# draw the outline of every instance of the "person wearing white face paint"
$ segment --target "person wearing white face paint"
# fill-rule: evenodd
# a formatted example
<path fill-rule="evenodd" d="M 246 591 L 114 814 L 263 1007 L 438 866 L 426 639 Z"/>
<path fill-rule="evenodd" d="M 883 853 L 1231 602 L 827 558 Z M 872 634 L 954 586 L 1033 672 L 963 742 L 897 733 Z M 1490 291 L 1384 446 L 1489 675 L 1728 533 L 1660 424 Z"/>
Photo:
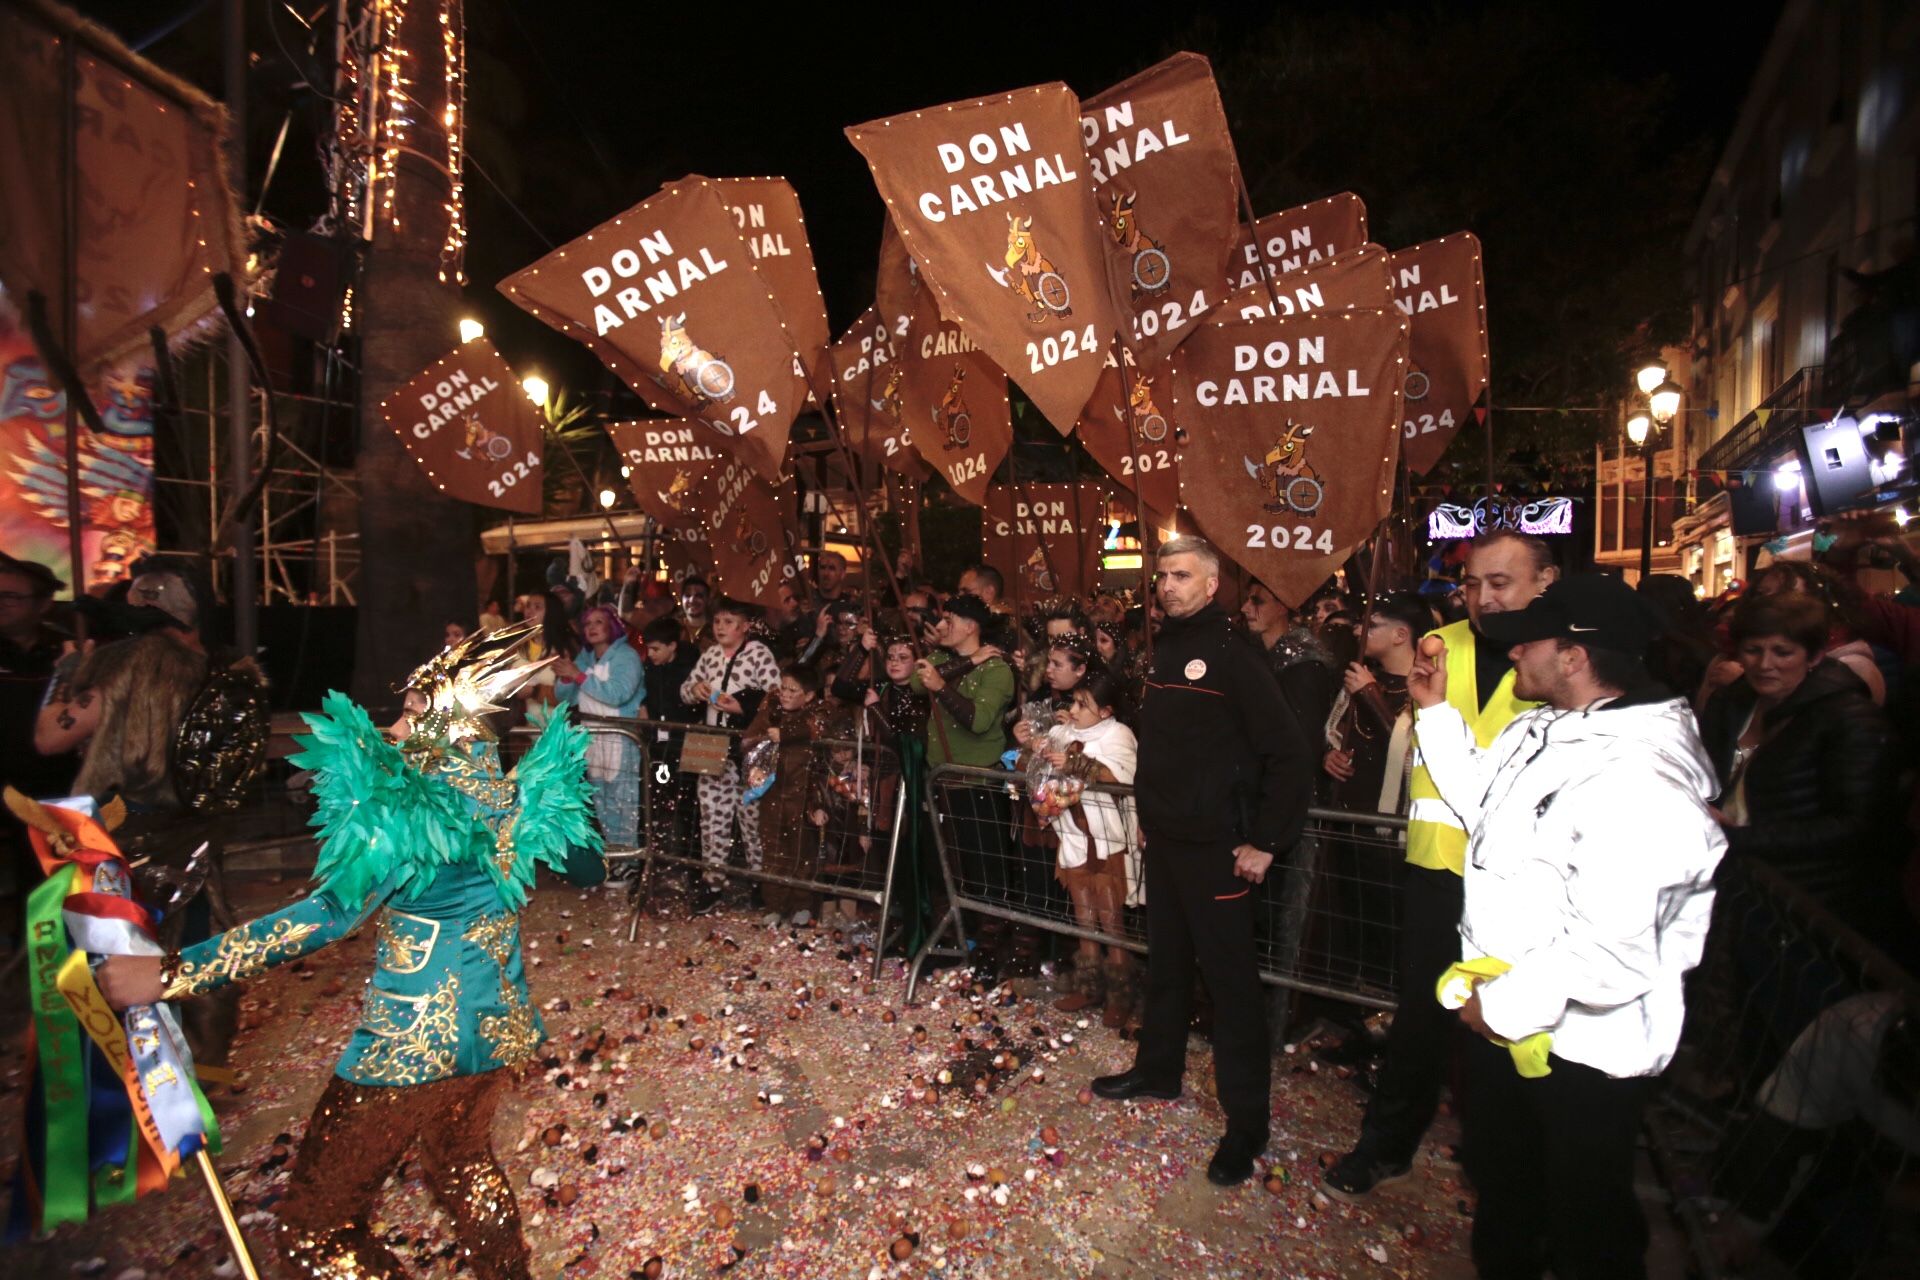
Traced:
<path fill-rule="evenodd" d="M 1432 991 L 1403 991 L 1401 1001 L 1448 999 L 1468 1033 L 1462 1051 L 1464 1158 L 1478 1193 L 1471 1253 L 1482 1277 L 1644 1278 L 1648 1232 L 1633 1186 L 1639 1117 L 1653 1079 L 1672 1060 L 1686 1011 L 1683 978 L 1700 960 L 1714 901 L 1712 878 L 1727 845 L 1708 805 L 1719 785 L 1685 701 L 1652 683 L 1643 660 L 1660 623 L 1642 599 L 1620 579 L 1594 574 L 1558 581 L 1524 609 L 1481 617 L 1483 635 L 1510 648 L 1516 697 L 1544 704 L 1520 716 L 1485 748 L 1447 695 L 1451 677 L 1444 641 L 1428 636 L 1409 678 L 1421 751 L 1437 791 L 1467 825 L 1460 961 Z"/>

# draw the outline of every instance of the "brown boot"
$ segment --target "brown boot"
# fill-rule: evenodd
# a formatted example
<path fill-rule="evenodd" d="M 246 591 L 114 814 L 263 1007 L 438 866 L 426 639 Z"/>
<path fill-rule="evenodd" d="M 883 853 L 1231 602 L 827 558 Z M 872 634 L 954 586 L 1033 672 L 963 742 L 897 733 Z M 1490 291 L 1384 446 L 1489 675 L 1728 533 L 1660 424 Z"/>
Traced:
<path fill-rule="evenodd" d="M 1102 1024 L 1107 1028 L 1117 1030 L 1126 1026 L 1133 1017 L 1140 995 L 1137 967 L 1130 958 L 1116 962 L 1109 961 L 1105 969 L 1105 999 L 1102 1011 Z"/>
<path fill-rule="evenodd" d="M 1107 983 L 1097 959 L 1082 959 L 1077 961 L 1066 980 L 1067 994 L 1054 1003 L 1054 1008 L 1060 1012 L 1074 1013 L 1098 1004 L 1107 998 Z"/>

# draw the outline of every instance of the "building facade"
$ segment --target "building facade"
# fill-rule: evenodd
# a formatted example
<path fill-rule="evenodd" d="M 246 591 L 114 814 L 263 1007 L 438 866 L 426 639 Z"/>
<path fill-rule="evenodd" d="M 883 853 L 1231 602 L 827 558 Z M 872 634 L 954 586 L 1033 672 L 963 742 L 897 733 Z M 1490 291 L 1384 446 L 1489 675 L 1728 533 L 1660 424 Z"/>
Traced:
<path fill-rule="evenodd" d="M 1687 243 L 1694 296 L 1691 357 L 1683 381 L 1687 394 L 1672 436 L 1677 500 L 1685 510 L 1672 525 L 1670 570 L 1689 576 L 1704 595 L 1719 594 L 1774 558 L 1804 555 L 1822 521 L 1872 519 L 1903 523 L 1914 507 L 1908 452 L 1915 445 L 1916 366 L 1915 215 L 1920 192 L 1920 6 L 1893 0 L 1788 0 L 1690 230 Z"/>

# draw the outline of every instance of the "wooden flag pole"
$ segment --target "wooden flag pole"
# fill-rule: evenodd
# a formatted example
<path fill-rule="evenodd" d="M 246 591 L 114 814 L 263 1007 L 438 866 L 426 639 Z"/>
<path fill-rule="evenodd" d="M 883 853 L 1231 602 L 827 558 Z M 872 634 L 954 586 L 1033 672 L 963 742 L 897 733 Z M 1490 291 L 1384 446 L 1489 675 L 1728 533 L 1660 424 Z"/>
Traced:
<path fill-rule="evenodd" d="M 259 1280 L 259 1274 L 240 1230 L 229 1200 L 215 1170 L 205 1145 L 196 1150 L 196 1161 L 217 1211 L 237 1263 L 245 1280 Z"/>
<path fill-rule="evenodd" d="M 1143 497 L 1144 484 L 1139 469 L 1140 451 L 1136 410 L 1128 381 L 1119 331 L 1115 332 L 1113 343 L 1122 383 L 1123 398 L 1127 405 L 1127 420 L 1130 451 L 1134 454 L 1135 504 L 1137 537 L 1141 550 L 1141 565 L 1142 650 L 1150 666 L 1152 655 L 1152 631 L 1150 618 L 1152 599 L 1152 571 L 1149 561 L 1158 548 L 1150 545 L 1149 534 L 1151 522 Z"/>
<path fill-rule="evenodd" d="M 1018 439 L 1016 431 L 1010 444 L 1007 456 L 1010 483 L 1017 497 L 1025 497 L 1031 509 L 1032 505 L 1031 495 L 1026 486 L 1018 477 L 1016 459 Z M 1047 539 L 1036 534 L 1036 541 L 1042 555 L 1043 563 L 1055 586 L 1054 595 L 1058 597 L 1062 580 L 1055 565 Z M 1019 523 L 1016 509 L 1012 514 L 1016 548 Z M 1016 581 L 1020 577 L 1019 566 L 1015 567 Z M 983 526 L 983 558 L 985 550 L 985 535 Z M 988 514 L 983 506 L 983 517 Z"/>

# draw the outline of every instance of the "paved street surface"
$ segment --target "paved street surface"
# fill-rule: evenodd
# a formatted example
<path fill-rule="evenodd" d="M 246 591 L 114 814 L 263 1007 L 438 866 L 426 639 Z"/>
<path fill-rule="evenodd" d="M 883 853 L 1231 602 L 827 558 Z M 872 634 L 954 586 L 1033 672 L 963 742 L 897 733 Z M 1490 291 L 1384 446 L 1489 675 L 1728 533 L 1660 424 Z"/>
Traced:
<path fill-rule="evenodd" d="M 831 934 L 765 926 L 757 916 L 647 916 L 630 945 L 622 889 L 581 893 L 549 887 L 526 910 L 529 980 L 552 1038 L 498 1117 L 494 1141 L 518 1190 L 539 1277 L 629 1277 L 658 1257 L 664 1277 L 1040 1277 L 1463 1276 L 1469 1220 L 1458 1174 L 1424 1151 L 1414 1177 L 1359 1211 L 1316 1195 L 1317 1170 L 1351 1140 L 1363 1095 L 1300 1048 L 1278 1061 L 1273 1138 L 1263 1178 L 1226 1192 L 1207 1184 L 1203 1169 L 1223 1122 L 1210 1088 L 1210 1049 L 1194 1039 L 1183 1101 L 1122 1106 L 1090 1099 L 1086 1081 L 1130 1062 L 1132 1046 L 1097 1023 L 1052 1010 L 1050 992 L 1035 979 L 987 989 L 959 970 L 934 977 L 917 1008 L 904 1007 L 897 961 L 877 984 Z M 241 1091 L 215 1097 L 227 1138 L 219 1165 L 269 1277 L 292 1276 L 271 1254 L 268 1226 L 307 1113 L 357 1019 L 358 993 L 371 968 L 371 929 L 251 986 L 236 1055 Z M 0 1274 L 100 1277 L 233 1275 L 204 1191 L 189 1181 L 36 1245 L 0 1249 Z M 410 1162 L 388 1187 L 375 1226 L 423 1277 L 453 1275 L 450 1236 Z M 10 1053 L 0 1150 L 19 1151 L 18 1040 Z M 291 882 L 250 897 L 259 911 L 298 892 Z"/>

